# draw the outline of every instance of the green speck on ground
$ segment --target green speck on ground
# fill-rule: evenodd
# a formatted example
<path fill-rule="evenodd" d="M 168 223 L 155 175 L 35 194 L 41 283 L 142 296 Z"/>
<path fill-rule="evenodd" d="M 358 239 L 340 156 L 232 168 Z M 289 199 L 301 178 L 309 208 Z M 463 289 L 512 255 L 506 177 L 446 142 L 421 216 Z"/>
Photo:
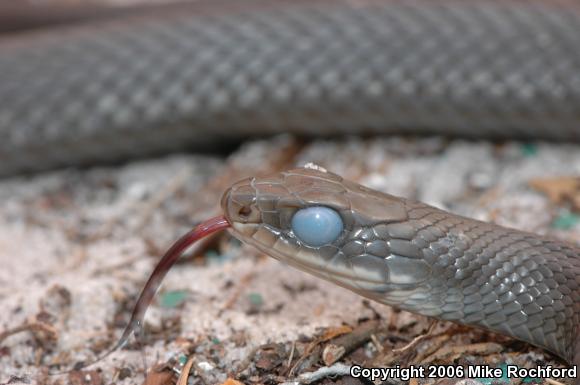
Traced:
<path fill-rule="evenodd" d="M 181 290 L 177 290 L 175 291 L 171 291 L 164 293 L 160 296 L 160 306 L 167 308 L 171 308 L 176 307 L 183 303 L 187 296 L 187 291 Z"/>
<path fill-rule="evenodd" d="M 580 215 L 568 212 L 563 212 L 556 217 L 552 223 L 550 227 L 560 230 L 568 230 L 574 228 L 580 221 Z"/>
<path fill-rule="evenodd" d="M 250 293 L 249 295 L 248 293 L 248 298 L 251 304 L 255 306 L 260 306 L 262 305 L 264 301 L 262 296 L 258 293 Z"/>
<path fill-rule="evenodd" d="M 228 254 L 223 254 L 218 252 L 214 250 L 208 250 L 205 254 L 206 259 L 208 263 L 213 264 L 222 264 L 228 261 L 229 260 L 231 260 L 231 256 Z"/>

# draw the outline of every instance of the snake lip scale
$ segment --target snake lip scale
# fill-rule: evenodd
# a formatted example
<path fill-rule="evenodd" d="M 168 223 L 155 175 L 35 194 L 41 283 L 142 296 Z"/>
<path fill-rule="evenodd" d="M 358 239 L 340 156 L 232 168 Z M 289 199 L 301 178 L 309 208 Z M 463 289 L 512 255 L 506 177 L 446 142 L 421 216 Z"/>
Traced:
<path fill-rule="evenodd" d="M 222 197 L 222 208 L 235 237 L 256 247 L 266 254 L 297 268 L 344 287 L 370 299 L 419 314 L 485 329 L 522 340 L 550 351 L 576 365 L 580 364 L 580 248 L 560 241 L 460 216 L 417 202 L 375 191 L 344 179 L 333 173 L 307 168 L 300 168 L 261 178 L 251 178 L 235 183 Z M 317 206 L 329 207 L 339 213 L 344 224 L 344 230 L 334 241 L 319 247 L 310 247 L 296 235 L 290 220 L 301 209 Z"/>

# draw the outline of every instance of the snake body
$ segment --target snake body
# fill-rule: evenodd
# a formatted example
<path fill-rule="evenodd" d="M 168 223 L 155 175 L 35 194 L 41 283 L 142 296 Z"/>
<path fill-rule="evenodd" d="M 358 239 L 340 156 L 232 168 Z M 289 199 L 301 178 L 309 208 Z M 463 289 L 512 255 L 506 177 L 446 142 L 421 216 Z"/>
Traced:
<path fill-rule="evenodd" d="M 580 140 L 580 6 L 577 1 L 499 0 L 458 1 L 454 0 L 355 0 L 201 1 L 137 16 L 17 34 L 0 36 L 0 175 L 116 160 L 193 146 L 205 148 L 252 135 L 291 131 L 308 135 L 372 132 L 434 133 L 475 137 L 512 137 Z"/>
<path fill-rule="evenodd" d="M 474 137 L 579 140 L 580 134 L 580 7 L 576 1 L 481 0 L 474 2 L 447 0 L 323 0 L 313 1 L 273 1 L 201 2 L 137 17 L 0 36 L 0 175 L 122 159 L 192 146 L 215 146 L 227 138 L 291 131 L 308 135 L 372 132 L 433 133 Z M 265 179 L 251 179 L 235 184 L 221 202 L 235 235 L 279 259 L 373 299 L 422 314 L 490 329 L 544 347 L 574 364 L 580 364 L 580 251 L 571 245 L 458 216 L 418 203 L 372 191 L 329 173 L 307 170 L 294 170 Z M 337 243 L 319 248 L 305 247 L 288 230 L 289 217 L 300 207 L 313 204 L 330 207 L 338 211 L 348 227 Z"/>
<path fill-rule="evenodd" d="M 452 214 L 422 203 L 374 191 L 328 172 L 309 169 L 296 169 L 267 177 L 245 179 L 233 185 L 222 197 L 222 207 L 236 237 L 275 258 L 374 300 L 419 314 L 487 329 L 522 340 L 549 350 L 576 365 L 580 365 L 580 248 L 552 239 Z M 309 247 L 292 231 L 291 219 L 298 210 L 311 206 L 325 206 L 337 211 L 344 221 L 344 231 L 335 241 L 319 247 Z"/>

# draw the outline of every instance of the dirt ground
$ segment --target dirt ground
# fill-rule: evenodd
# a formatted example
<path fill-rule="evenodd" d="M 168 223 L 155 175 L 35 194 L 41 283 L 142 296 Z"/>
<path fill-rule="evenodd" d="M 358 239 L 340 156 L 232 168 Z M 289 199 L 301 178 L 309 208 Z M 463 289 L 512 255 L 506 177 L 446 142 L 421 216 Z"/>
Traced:
<path fill-rule="evenodd" d="M 229 184 L 247 175 L 262 174 L 312 162 L 375 189 L 420 200 L 457 213 L 574 242 L 580 240 L 580 146 L 539 143 L 494 144 L 435 138 L 352 138 L 304 143 L 287 136 L 247 143 L 228 158 L 186 154 L 110 167 L 63 171 L 0 181 L 0 384 L 173 384 L 186 366 L 192 369 L 179 380 L 187 384 L 307 383 L 320 376 L 320 383 L 366 383 L 339 375 L 347 364 L 388 365 L 411 363 L 476 363 L 532 365 L 549 362 L 562 367 L 564 363 L 550 354 L 517 341 L 442 322 L 432 324 L 427 319 L 366 301 L 354 294 L 272 260 L 224 234 L 199 248 L 171 271 L 148 312 L 142 344 L 134 342 L 92 366 L 61 375 L 51 375 L 47 372 L 78 368 L 113 345 L 127 321 L 136 297 L 159 257 L 172 242 L 199 221 L 217 213 L 220 195 Z M 331 377 L 318 370 L 329 367 Z"/>

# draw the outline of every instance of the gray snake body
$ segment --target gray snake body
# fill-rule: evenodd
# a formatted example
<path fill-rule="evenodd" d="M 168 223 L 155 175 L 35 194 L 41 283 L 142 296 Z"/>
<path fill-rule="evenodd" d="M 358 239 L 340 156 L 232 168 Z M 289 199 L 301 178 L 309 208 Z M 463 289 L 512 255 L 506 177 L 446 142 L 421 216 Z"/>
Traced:
<path fill-rule="evenodd" d="M 133 18 L 59 27 L 51 30 L 0 36 L 0 175 L 107 161 L 195 146 L 202 148 L 250 135 L 291 131 L 308 135 L 372 132 L 434 133 L 463 136 L 500 138 L 511 137 L 580 140 L 580 45 L 580 6 L 574 1 L 479 0 L 467 2 L 451 0 L 380 0 L 258 1 L 203 2 Z"/>
<path fill-rule="evenodd" d="M 0 37 L 0 175 L 120 159 L 188 147 L 214 145 L 226 138 L 291 131 L 310 135 L 369 132 L 425 132 L 476 137 L 511 137 L 580 140 L 580 7 L 575 2 L 503 1 L 357 1 L 241 2 L 168 11 L 163 17 L 147 16 L 83 26 L 59 27 L 53 31 Z M 574 364 L 580 365 L 580 251 L 574 246 L 458 216 L 418 203 L 374 192 L 330 174 L 298 169 L 265 180 L 254 179 L 236 184 L 223 199 L 224 210 L 236 235 L 281 260 L 377 300 L 430 316 L 491 329 L 546 348 Z M 336 208 L 346 220 L 348 231 L 337 245 L 321 250 L 308 250 L 286 236 L 287 217 L 301 205 L 315 203 Z"/>

